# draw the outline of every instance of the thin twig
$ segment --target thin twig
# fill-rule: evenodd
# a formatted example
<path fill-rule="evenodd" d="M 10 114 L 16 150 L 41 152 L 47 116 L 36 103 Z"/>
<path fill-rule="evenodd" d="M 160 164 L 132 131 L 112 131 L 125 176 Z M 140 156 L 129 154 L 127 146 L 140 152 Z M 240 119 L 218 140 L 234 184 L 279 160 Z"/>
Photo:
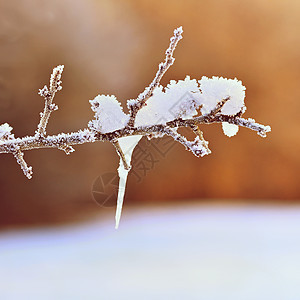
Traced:
<path fill-rule="evenodd" d="M 174 63 L 175 59 L 173 56 L 173 53 L 178 43 L 182 38 L 183 31 L 182 27 L 178 27 L 178 28 L 174 30 L 174 35 L 171 37 L 169 46 L 165 53 L 166 54 L 165 61 L 160 63 L 158 70 L 153 80 L 148 87 L 146 87 L 144 91 L 134 100 L 128 101 L 130 112 L 130 119 L 127 126 L 134 126 L 134 123 L 137 112 L 143 107 L 148 99 L 152 96 L 155 89 L 159 84 L 163 76 L 172 64 Z"/>
<path fill-rule="evenodd" d="M 209 124 L 226 122 L 248 128 L 258 132 L 258 134 L 264 137 L 266 133 L 270 131 L 270 127 L 257 123 L 253 119 L 235 118 L 225 115 L 213 116 L 205 115 L 185 120 L 181 119 L 176 119 L 165 124 L 160 124 L 130 128 L 124 128 L 103 134 L 99 132 L 95 133 L 87 129 L 71 133 L 63 133 L 46 137 L 41 139 L 35 136 L 31 136 L 20 138 L 15 138 L 10 140 L 4 141 L 0 144 L 0 153 L 12 153 L 15 151 L 15 147 L 19 147 L 21 151 L 43 148 L 59 148 L 63 145 L 72 146 L 98 141 L 110 141 L 123 137 L 134 135 L 149 135 L 157 133 L 168 134 L 169 132 L 164 128 L 169 128 L 188 127 L 193 128 L 193 126 L 203 124 Z"/>
<path fill-rule="evenodd" d="M 221 111 L 226 102 L 230 100 L 230 96 L 227 97 L 223 99 L 219 102 L 218 103 L 214 109 L 210 112 L 210 115 L 215 115 Z"/>
<path fill-rule="evenodd" d="M 41 117 L 36 133 L 37 136 L 42 137 L 46 136 L 46 127 L 49 119 L 52 112 L 58 109 L 57 105 L 56 105 L 52 103 L 56 92 L 62 89 L 61 82 L 61 77 L 64 67 L 63 65 L 60 65 L 55 68 L 54 67 L 50 80 L 49 90 L 46 85 L 41 89 L 39 91 L 39 95 L 43 97 L 45 101 L 44 111 L 41 113 Z"/>
<path fill-rule="evenodd" d="M 202 143 L 203 146 L 206 150 L 209 155 L 211 152 L 211 151 L 208 146 L 208 141 L 205 140 L 203 134 L 203 133 L 199 128 L 197 125 L 192 125 L 191 128 L 194 132 L 199 138 Z"/>
<path fill-rule="evenodd" d="M 32 172 L 32 167 L 27 165 L 26 161 L 24 159 L 24 153 L 22 151 L 18 150 L 17 150 L 13 153 L 16 160 L 17 162 L 20 166 L 25 176 L 29 179 L 31 179 L 33 171 Z"/>
<path fill-rule="evenodd" d="M 123 163 L 125 170 L 130 170 L 130 164 L 129 166 L 126 160 L 125 155 L 123 151 L 120 146 L 119 142 L 117 140 L 111 143 L 114 145 L 114 146 Z"/>
<path fill-rule="evenodd" d="M 198 157 L 206 155 L 211 153 L 207 145 L 209 143 L 202 139 L 202 140 L 197 136 L 194 141 L 189 141 L 183 136 L 178 133 L 177 130 L 171 129 L 167 127 L 163 130 L 165 134 L 170 136 L 176 141 L 177 141 L 183 145 L 184 145 L 187 150 L 191 151 L 194 155 Z"/>

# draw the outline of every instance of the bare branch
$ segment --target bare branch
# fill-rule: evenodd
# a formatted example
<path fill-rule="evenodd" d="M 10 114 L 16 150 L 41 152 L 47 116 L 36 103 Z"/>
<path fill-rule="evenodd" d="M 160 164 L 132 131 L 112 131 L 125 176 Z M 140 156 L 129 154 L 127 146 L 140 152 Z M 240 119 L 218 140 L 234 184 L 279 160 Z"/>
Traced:
<path fill-rule="evenodd" d="M 61 78 L 64 67 L 63 65 L 60 65 L 55 68 L 54 68 L 50 78 L 50 82 L 49 89 L 46 85 L 41 89 L 39 91 L 39 95 L 43 97 L 45 101 L 44 111 L 41 113 L 41 117 L 36 134 L 36 135 L 40 137 L 44 137 L 46 134 L 46 127 L 49 119 L 52 112 L 58 109 L 57 105 L 56 105 L 52 103 L 56 92 L 62 89 L 61 82 Z"/>
<path fill-rule="evenodd" d="M 201 140 L 198 135 L 194 141 L 189 141 L 183 136 L 179 134 L 176 130 L 167 127 L 165 128 L 164 129 L 164 133 L 170 136 L 176 141 L 180 142 L 181 144 L 185 146 L 186 149 L 191 151 L 194 155 L 198 157 L 206 155 L 211 153 L 211 152 L 208 148 L 208 142 L 206 142 L 203 138 L 203 136 Z"/>
<path fill-rule="evenodd" d="M 20 166 L 25 176 L 29 179 L 31 179 L 33 173 L 31 165 L 29 168 L 24 158 L 24 153 L 19 150 L 16 150 L 14 153 L 14 157 L 15 157 L 17 162 Z"/>
<path fill-rule="evenodd" d="M 78 145 L 82 144 L 89 143 L 96 141 L 95 134 L 88 129 L 84 129 L 76 132 L 68 133 L 61 133 L 56 135 L 50 136 L 43 138 L 36 136 L 28 136 L 21 138 L 14 138 L 0 143 L 0 153 L 14 153 L 16 149 L 20 149 L 22 151 L 44 148 L 54 148 L 62 150 L 68 148 L 67 152 L 72 152 L 69 147 L 74 145 Z M 109 141 L 108 137 L 106 138 L 100 137 L 96 140 L 103 141 Z"/>
<path fill-rule="evenodd" d="M 208 146 L 208 142 L 204 139 L 203 134 L 203 133 L 199 128 L 197 125 L 192 125 L 191 127 L 194 132 L 199 138 L 202 143 L 203 147 L 205 148 L 207 153 L 205 154 L 210 154 L 211 152 L 211 151 Z"/>
<path fill-rule="evenodd" d="M 128 101 L 128 107 L 130 111 L 130 119 L 127 126 L 134 126 L 134 123 L 137 112 L 143 107 L 148 99 L 152 96 L 155 89 L 159 84 L 163 76 L 172 64 L 174 63 L 175 59 L 173 56 L 173 53 L 178 43 L 182 38 L 183 31 L 182 27 L 178 27 L 178 28 L 174 30 L 174 35 L 171 37 L 169 46 L 165 53 L 166 54 L 165 61 L 160 63 L 158 70 L 153 80 L 150 84 L 136 99 Z"/>
<path fill-rule="evenodd" d="M 266 137 L 268 132 L 272 131 L 270 126 L 266 126 L 255 122 L 255 120 L 250 118 L 246 119 L 238 117 L 234 118 L 227 118 L 227 116 L 219 116 L 226 120 L 226 122 L 240 126 L 248 128 L 258 132 L 256 133 L 262 137 Z"/>
<path fill-rule="evenodd" d="M 154 135 L 159 134 L 160 136 L 167 135 L 171 136 L 174 140 L 179 142 L 196 155 L 198 157 L 212 153 L 208 147 L 208 142 L 204 140 L 202 132 L 195 127 L 200 124 L 209 124 L 226 122 L 248 128 L 257 132 L 260 136 L 265 137 L 267 133 L 271 131 L 270 126 L 266 126 L 255 122 L 255 120 L 223 115 L 219 115 L 213 116 L 209 115 L 205 115 L 185 120 L 178 119 L 162 124 L 129 128 L 127 127 L 104 134 L 98 133 L 94 133 L 87 129 L 69 134 L 62 133 L 57 135 L 42 138 L 36 135 L 22 138 L 14 138 L 0 142 L 0 153 L 12 153 L 21 167 L 26 177 L 30 179 L 32 176 L 32 168 L 28 167 L 23 157 L 23 151 L 44 148 L 55 148 L 63 150 L 68 154 L 75 150 L 70 146 L 83 144 L 98 141 L 110 141 L 123 137 L 134 135 Z M 192 142 L 188 141 L 175 130 L 173 130 L 179 127 L 190 127 L 197 135 L 196 139 Z M 131 169 L 127 163 L 124 154 L 118 144 L 118 142 L 114 142 L 117 151 L 121 158 L 126 169 Z"/>
<path fill-rule="evenodd" d="M 87 129 L 71 133 L 63 133 L 56 135 L 48 136 L 44 138 L 40 138 L 36 136 L 31 136 L 20 138 L 14 138 L 0 143 L 0 153 L 14 153 L 16 148 L 16 147 L 22 151 L 43 148 L 56 148 L 60 149 L 64 146 L 70 146 L 77 145 L 99 141 L 108 141 L 110 142 L 119 138 L 134 135 L 142 135 L 146 136 L 156 134 L 164 135 L 165 134 L 170 136 L 174 135 L 174 131 L 170 131 L 171 128 L 188 127 L 194 130 L 195 126 L 202 124 L 209 124 L 226 122 L 248 128 L 257 132 L 260 136 L 264 137 L 266 133 L 271 131 L 270 126 L 266 126 L 255 122 L 255 120 L 223 115 L 212 116 L 210 115 L 204 115 L 202 116 L 196 117 L 184 120 L 180 118 L 166 123 L 167 124 L 160 124 L 128 128 L 128 127 L 103 134 L 99 132 L 95 133 Z M 179 137 L 177 141 L 184 143 Z M 202 139 L 200 133 L 199 135 L 200 140 Z"/>

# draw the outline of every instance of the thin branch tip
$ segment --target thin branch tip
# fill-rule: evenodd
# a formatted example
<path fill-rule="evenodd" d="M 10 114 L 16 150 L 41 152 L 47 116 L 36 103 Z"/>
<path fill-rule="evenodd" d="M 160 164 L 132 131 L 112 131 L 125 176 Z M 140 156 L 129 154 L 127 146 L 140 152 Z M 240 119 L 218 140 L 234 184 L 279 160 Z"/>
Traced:
<path fill-rule="evenodd" d="M 175 36 L 177 34 L 182 34 L 183 32 L 183 26 L 181 26 L 177 27 L 174 31 Z"/>
<path fill-rule="evenodd" d="M 32 177 L 33 172 L 32 167 L 27 165 L 26 161 L 24 159 L 24 153 L 22 151 L 18 150 L 17 150 L 13 153 L 16 160 L 19 165 L 20 165 L 21 169 L 26 177 L 29 179 L 33 178 Z"/>
<path fill-rule="evenodd" d="M 52 112 L 58 109 L 58 107 L 56 104 L 52 103 L 56 92 L 60 91 L 62 88 L 61 83 L 62 85 L 61 76 L 62 78 L 62 73 L 64 69 L 64 65 L 58 65 L 58 66 L 54 68 L 50 77 L 49 89 L 46 84 L 42 89 L 39 90 L 38 94 L 44 98 L 45 103 L 43 112 L 41 112 L 40 116 L 41 116 L 36 133 L 37 136 L 42 136 L 42 137 L 46 136 L 46 129 L 50 116 Z"/>
<path fill-rule="evenodd" d="M 130 118 L 127 126 L 133 127 L 137 113 L 146 103 L 147 100 L 152 96 L 154 91 L 159 85 L 162 78 L 171 65 L 173 65 L 175 58 L 173 57 L 173 53 L 178 43 L 182 38 L 183 31 L 181 26 L 174 30 L 174 35 L 170 38 L 170 42 L 169 46 L 165 52 L 166 56 L 164 62 L 161 62 L 158 67 L 158 70 L 154 78 L 148 87 L 145 88 L 143 92 L 139 94 L 136 100 L 131 100 L 127 104 L 130 111 Z"/>

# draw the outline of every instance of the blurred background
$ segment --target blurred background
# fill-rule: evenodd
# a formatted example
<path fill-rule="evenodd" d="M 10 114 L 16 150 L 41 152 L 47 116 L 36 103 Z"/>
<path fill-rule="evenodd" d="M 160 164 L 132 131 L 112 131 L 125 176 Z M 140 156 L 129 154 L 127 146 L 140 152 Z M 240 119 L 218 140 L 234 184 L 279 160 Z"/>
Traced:
<path fill-rule="evenodd" d="M 53 231 L 39 231 L 29 238 L 22 234 L 15 239 L 4 230 L 34 226 L 38 230 L 47 225 L 69 224 L 69 230 L 78 221 L 101 220 L 89 225 L 96 239 L 101 238 L 109 251 L 120 250 L 125 256 L 128 236 L 133 249 L 142 251 L 153 242 L 164 255 L 170 251 L 175 258 L 176 237 L 185 238 L 184 232 L 190 232 L 189 241 L 183 244 L 189 249 L 194 248 L 193 254 L 182 251 L 179 255 L 191 255 L 191 260 L 202 245 L 195 240 L 206 240 L 208 253 L 213 252 L 217 256 L 209 256 L 208 261 L 217 264 L 229 253 L 234 256 L 228 260 L 223 272 L 211 273 L 212 283 L 223 282 L 234 258 L 248 249 L 255 259 L 242 267 L 244 271 L 257 263 L 258 269 L 252 270 L 257 281 L 245 281 L 248 288 L 256 287 L 271 274 L 262 274 L 264 268 L 261 262 L 274 254 L 274 248 L 284 245 L 275 258 L 290 257 L 293 270 L 284 270 L 291 277 L 274 276 L 269 283 L 273 288 L 279 281 L 294 284 L 295 261 L 299 262 L 299 232 L 295 231 L 300 226 L 298 205 L 300 197 L 299 173 L 300 167 L 299 111 L 300 105 L 300 2 L 293 0 L 280 1 L 254 0 L 250 1 L 154 0 L 88 0 L 42 1 L 34 0 L 10 1 L 0 0 L 0 123 L 9 123 L 18 137 L 34 134 L 44 102 L 37 92 L 48 82 L 53 67 L 64 63 L 63 90 L 54 98 L 60 109 L 52 114 L 48 127 L 48 134 L 75 131 L 86 127 L 93 114 L 88 101 L 99 94 L 114 94 L 126 107 L 126 100 L 137 96 L 151 81 L 168 45 L 174 29 L 182 25 L 185 32 L 175 52 L 176 61 L 161 81 L 164 86 L 172 79 L 182 79 L 187 75 L 199 79 L 204 75 L 240 79 L 246 87 L 246 117 L 253 117 L 258 122 L 273 127 L 266 140 L 258 136 L 255 132 L 241 128 L 236 137 L 228 138 L 222 134 L 221 125 L 203 126 L 204 135 L 212 151 L 211 155 L 198 159 L 180 145 L 165 138 L 150 143 L 143 139 L 134 153 L 134 167 L 130 175 L 125 198 L 125 208 L 118 239 L 114 236 L 113 224 L 118 158 L 111 143 L 100 143 L 78 146 L 69 157 L 61 151 L 48 149 L 25 152 L 25 158 L 34 171 L 33 179 L 27 181 L 12 155 L 0 154 L 0 228 L 3 232 L 2 253 L 11 253 L 12 249 L 28 249 L 29 256 L 16 254 L 19 259 L 33 262 L 37 251 L 41 250 L 41 257 L 51 260 L 43 248 L 36 248 L 36 244 L 49 245 L 40 236 L 49 237 L 51 247 L 55 247 L 62 239 L 77 235 L 76 246 L 85 240 L 76 230 L 56 239 L 55 234 L 61 227 L 54 227 Z M 272 294 L 273 299 L 296 299 L 287 297 L 287 290 L 295 291 L 286 285 L 285 291 Z M 1 261 L 14 275 L 11 263 L 17 257 L 11 254 Z M 150 232 L 152 236 L 140 248 L 134 243 Z M 147 225 L 134 234 L 134 223 L 138 228 L 145 216 Z M 175 237 L 170 247 L 164 244 L 166 234 Z M 235 251 L 230 247 L 236 240 L 244 246 Z M 232 293 L 230 298 L 215 298 L 209 293 L 205 299 L 236 299 Z M 282 263 L 272 274 L 289 263 L 278 259 Z M 193 230 L 197 226 L 204 226 L 208 231 Z M 257 251 L 254 245 L 260 241 L 264 244 Z M 205 215 L 208 223 L 196 221 Z M 270 236 L 276 239 L 269 242 L 262 242 Z M 266 230 L 258 236 L 259 229 L 267 226 Z M 257 214 L 262 217 L 255 226 Z M 120 257 L 116 252 L 109 259 Z M 79 249 L 73 259 L 80 257 Z M 68 243 L 66 250 L 75 245 Z M 186 222 L 185 231 L 180 227 Z M 215 249 L 227 249 L 224 253 Z M 154 259 L 154 255 L 143 259 Z M 40 267 L 45 265 L 35 262 Z"/>

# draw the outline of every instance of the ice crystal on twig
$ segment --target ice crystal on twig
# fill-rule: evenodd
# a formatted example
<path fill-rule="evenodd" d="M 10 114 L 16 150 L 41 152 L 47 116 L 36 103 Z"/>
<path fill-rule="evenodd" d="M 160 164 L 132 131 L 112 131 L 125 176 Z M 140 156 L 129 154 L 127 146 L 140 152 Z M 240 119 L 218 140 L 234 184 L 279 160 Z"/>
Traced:
<path fill-rule="evenodd" d="M 33 178 L 32 177 L 32 167 L 29 167 L 24 159 L 24 153 L 22 151 L 18 150 L 17 150 L 13 153 L 16 160 L 17 162 L 20 166 L 25 176 L 29 179 Z"/>
<path fill-rule="evenodd" d="M 45 104 L 37 130 L 35 135 L 16 139 L 11 132 L 12 128 L 7 123 L 0 125 L 0 153 L 9 153 L 13 154 L 26 177 L 30 179 L 32 175 L 32 168 L 28 166 L 24 159 L 24 151 L 42 148 L 57 148 L 70 155 L 74 150 L 73 146 L 98 141 L 108 141 L 113 144 L 120 159 L 118 171 L 119 177 L 119 189 L 116 213 L 116 229 L 119 225 L 128 174 L 131 168 L 131 158 L 134 149 L 142 137 L 153 138 L 160 138 L 166 135 L 171 137 L 183 145 L 197 157 L 201 157 L 210 154 L 211 152 L 199 126 L 203 124 L 221 123 L 225 135 L 230 137 L 236 134 L 240 126 L 256 131 L 258 135 L 265 137 L 267 133 L 271 131 L 271 127 L 256 123 L 254 119 L 247 119 L 241 118 L 246 109 L 244 102 L 245 96 L 245 87 L 236 79 L 228 79 L 215 76 L 211 78 L 203 77 L 199 80 L 192 79 L 188 76 L 183 80 L 177 82 L 173 80 L 165 87 L 160 85 L 161 79 L 165 73 L 175 60 L 173 54 L 178 42 L 182 39 L 182 27 L 175 29 L 165 54 L 165 60 L 160 64 L 153 80 L 138 97 L 127 101 L 129 114 L 124 113 L 121 105 L 115 96 L 98 95 L 90 102 L 92 110 L 95 114 L 94 119 L 88 122 L 89 129 L 85 129 L 69 133 L 61 133 L 54 135 L 46 135 L 46 127 L 51 113 L 59 107 L 52 102 L 57 91 L 61 90 L 61 78 L 64 66 L 60 65 L 53 69 L 48 88 L 46 84 L 38 93 L 44 98 Z M 182 127 L 189 128 L 196 136 L 191 142 L 177 131 Z"/>
<path fill-rule="evenodd" d="M 13 128 L 8 124 L 7 123 L 3 123 L 5 124 L 0 125 L 0 144 L 2 140 L 3 141 L 11 139 L 14 137 L 12 133 L 11 132 Z"/>

